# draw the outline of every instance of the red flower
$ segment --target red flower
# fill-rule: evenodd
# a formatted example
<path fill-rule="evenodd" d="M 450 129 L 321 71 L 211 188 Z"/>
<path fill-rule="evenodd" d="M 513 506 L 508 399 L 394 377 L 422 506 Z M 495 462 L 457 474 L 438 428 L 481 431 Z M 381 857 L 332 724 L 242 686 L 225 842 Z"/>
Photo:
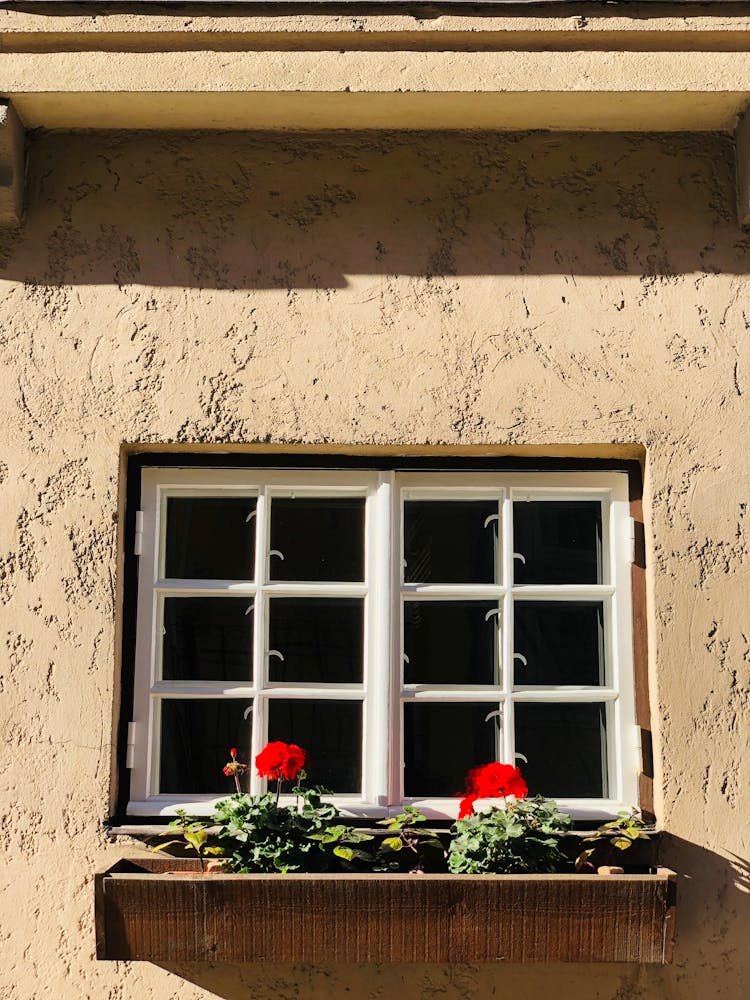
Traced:
<path fill-rule="evenodd" d="M 519 800 L 527 796 L 528 788 L 518 768 L 498 762 L 492 762 L 471 771 L 469 775 L 470 791 L 482 798 L 493 798 L 513 796 Z"/>
<path fill-rule="evenodd" d="M 268 744 L 256 757 L 255 761 L 259 776 L 275 780 L 294 780 L 304 766 L 306 754 L 304 750 L 294 744 L 287 744 L 279 740 Z"/>
<path fill-rule="evenodd" d="M 473 814 L 473 803 L 480 797 L 474 794 L 469 794 L 460 801 L 459 807 L 458 818 L 460 819 Z"/>
<path fill-rule="evenodd" d="M 478 798 L 495 798 L 512 796 L 519 800 L 525 798 L 528 792 L 528 787 L 518 768 L 498 762 L 493 762 L 473 769 L 469 773 L 466 780 L 466 797 L 460 801 L 458 819 L 474 813 L 473 804 Z"/>

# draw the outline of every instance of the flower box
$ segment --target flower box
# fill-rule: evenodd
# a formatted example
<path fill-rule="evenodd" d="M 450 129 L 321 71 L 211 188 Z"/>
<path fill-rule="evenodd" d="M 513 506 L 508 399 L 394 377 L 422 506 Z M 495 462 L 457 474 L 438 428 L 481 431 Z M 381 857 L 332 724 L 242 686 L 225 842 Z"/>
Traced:
<path fill-rule="evenodd" d="M 653 869 L 652 873 L 603 876 L 566 874 L 560 875 L 270 875 L 202 874 L 197 860 L 146 857 L 122 860 L 96 876 L 97 958 L 110 960 L 344 963 L 421 962 L 457 963 L 508 962 L 614 962 L 663 963 L 671 961 L 676 876 L 665 868 Z"/>

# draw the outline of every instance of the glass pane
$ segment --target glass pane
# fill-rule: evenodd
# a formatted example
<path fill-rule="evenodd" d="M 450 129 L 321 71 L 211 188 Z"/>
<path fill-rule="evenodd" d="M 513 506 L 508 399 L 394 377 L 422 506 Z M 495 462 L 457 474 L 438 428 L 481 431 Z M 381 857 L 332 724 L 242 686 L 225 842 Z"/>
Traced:
<path fill-rule="evenodd" d="M 606 771 L 606 706 L 602 703 L 570 704 L 543 704 L 515 703 L 515 750 L 528 758 L 528 763 L 518 762 L 529 787 L 529 794 L 553 797 L 608 798 Z"/>
<path fill-rule="evenodd" d="M 515 600 L 514 605 L 514 652 L 524 655 L 527 663 L 514 658 L 514 684 L 519 685 L 600 685 L 604 683 L 605 671 L 603 613 L 602 602 L 567 601 L 552 602 Z"/>
<path fill-rule="evenodd" d="M 271 680 L 288 682 L 361 683 L 363 678 L 364 601 L 357 598 L 272 598 L 270 602 L 269 648 L 283 654 L 284 660 L 274 656 L 269 657 L 269 675 Z"/>
<path fill-rule="evenodd" d="M 361 794 L 362 774 L 362 705 L 360 701 L 340 702 L 329 700 L 289 700 L 269 699 L 268 704 L 268 740 L 295 743 L 307 752 L 306 768 L 309 784 L 323 786 L 335 793 Z"/>
<path fill-rule="evenodd" d="M 409 797 L 447 797 L 462 796 L 465 791 L 465 780 L 469 770 L 479 765 L 498 759 L 498 731 L 497 716 L 485 721 L 487 714 L 498 709 L 497 703 L 451 703 L 413 702 L 404 704 L 404 794 Z"/>
<path fill-rule="evenodd" d="M 234 790 L 234 781 L 222 774 L 222 769 L 229 759 L 230 748 L 237 747 L 239 761 L 248 762 L 251 748 L 252 700 L 226 699 L 162 699 L 161 704 L 161 733 L 160 792 L 186 794 L 231 794 Z"/>
<path fill-rule="evenodd" d="M 253 598 L 206 597 L 170 598 L 164 600 L 164 618 L 162 676 L 164 680 L 192 680 L 215 681 L 250 680 L 252 676 L 253 610 Z"/>
<path fill-rule="evenodd" d="M 256 498 L 168 498 L 167 503 L 167 522 L 165 572 L 167 578 L 249 580 L 254 579 Z"/>
<path fill-rule="evenodd" d="M 517 501 L 513 503 L 514 551 L 524 556 L 525 562 L 514 558 L 514 583 L 519 584 L 597 584 L 602 582 L 602 510 L 600 501 Z"/>
<path fill-rule="evenodd" d="M 271 507 L 271 549 L 282 552 L 283 560 L 277 555 L 271 555 L 270 568 L 271 579 L 279 581 L 326 581 L 351 582 L 364 580 L 364 534 L 365 498 L 304 498 L 296 499 L 274 498 Z"/>
<path fill-rule="evenodd" d="M 497 601 L 406 601 L 404 605 L 404 650 L 408 660 L 404 660 L 404 678 L 406 684 L 494 684 L 499 682 L 499 618 Z"/>
<path fill-rule="evenodd" d="M 490 584 L 499 582 L 500 576 L 498 550 L 498 501 L 407 501 L 404 505 L 404 578 L 407 583 L 478 583 Z M 486 525 L 486 520 L 494 515 L 495 519 Z"/>

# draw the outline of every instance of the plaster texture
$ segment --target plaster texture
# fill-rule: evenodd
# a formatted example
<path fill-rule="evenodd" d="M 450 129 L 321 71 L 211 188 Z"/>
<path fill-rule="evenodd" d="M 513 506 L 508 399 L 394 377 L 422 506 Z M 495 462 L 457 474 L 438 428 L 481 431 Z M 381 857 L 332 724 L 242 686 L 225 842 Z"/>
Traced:
<path fill-rule="evenodd" d="M 750 239 L 737 230 L 731 140 L 721 135 L 334 133 L 319 135 L 36 135 L 29 147 L 27 217 L 23 231 L 0 234 L 0 695 L 1 996 L 10 1000 L 46 997 L 166 1000 L 189 998 L 417 998 L 556 997 L 598 1000 L 739 1000 L 747 983 L 748 879 L 748 683 L 750 668 L 748 499 L 750 419 Z M 135 846 L 109 842 L 103 824 L 113 805 L 113 726 L 118 714 L 124 447 L 360 451 L 639 455 L 645 466 L 651 692 L 656 764 L 656 811 L 666 832 L 661 861 L 681 873 L 675 962 L 669 967 L 226 967 L 95 963 L 92 871 Z"/>

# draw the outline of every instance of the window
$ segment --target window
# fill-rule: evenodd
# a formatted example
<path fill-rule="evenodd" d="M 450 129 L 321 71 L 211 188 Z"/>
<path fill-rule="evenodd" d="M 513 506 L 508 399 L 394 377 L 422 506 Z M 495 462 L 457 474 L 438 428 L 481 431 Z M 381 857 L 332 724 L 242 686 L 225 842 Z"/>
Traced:
<path fill-rule="evenodd" d="M 493 759 L 519 762 L 532 794 L 550 795 L 575 816 L 595 818 L 636 803 L 639 762 L 635 736 L 628 488 L 626 474 L 589 472 L 474 472 L 146 468 L 142 469 L 135 681 L 130 815 L 170 814 L 177 807 L 204 814 L 233 789 L 221 771 L 231 745 L 249 762 L 269 739 L 292 741 L 308 749 L 310 780 L 330 787 L 342 809 L 352 815 L 383 815 L 409 801 L 435 817 L 454 818 L 468 769 Z M 251 769 L 253 792 L 263 785 Z"/>

